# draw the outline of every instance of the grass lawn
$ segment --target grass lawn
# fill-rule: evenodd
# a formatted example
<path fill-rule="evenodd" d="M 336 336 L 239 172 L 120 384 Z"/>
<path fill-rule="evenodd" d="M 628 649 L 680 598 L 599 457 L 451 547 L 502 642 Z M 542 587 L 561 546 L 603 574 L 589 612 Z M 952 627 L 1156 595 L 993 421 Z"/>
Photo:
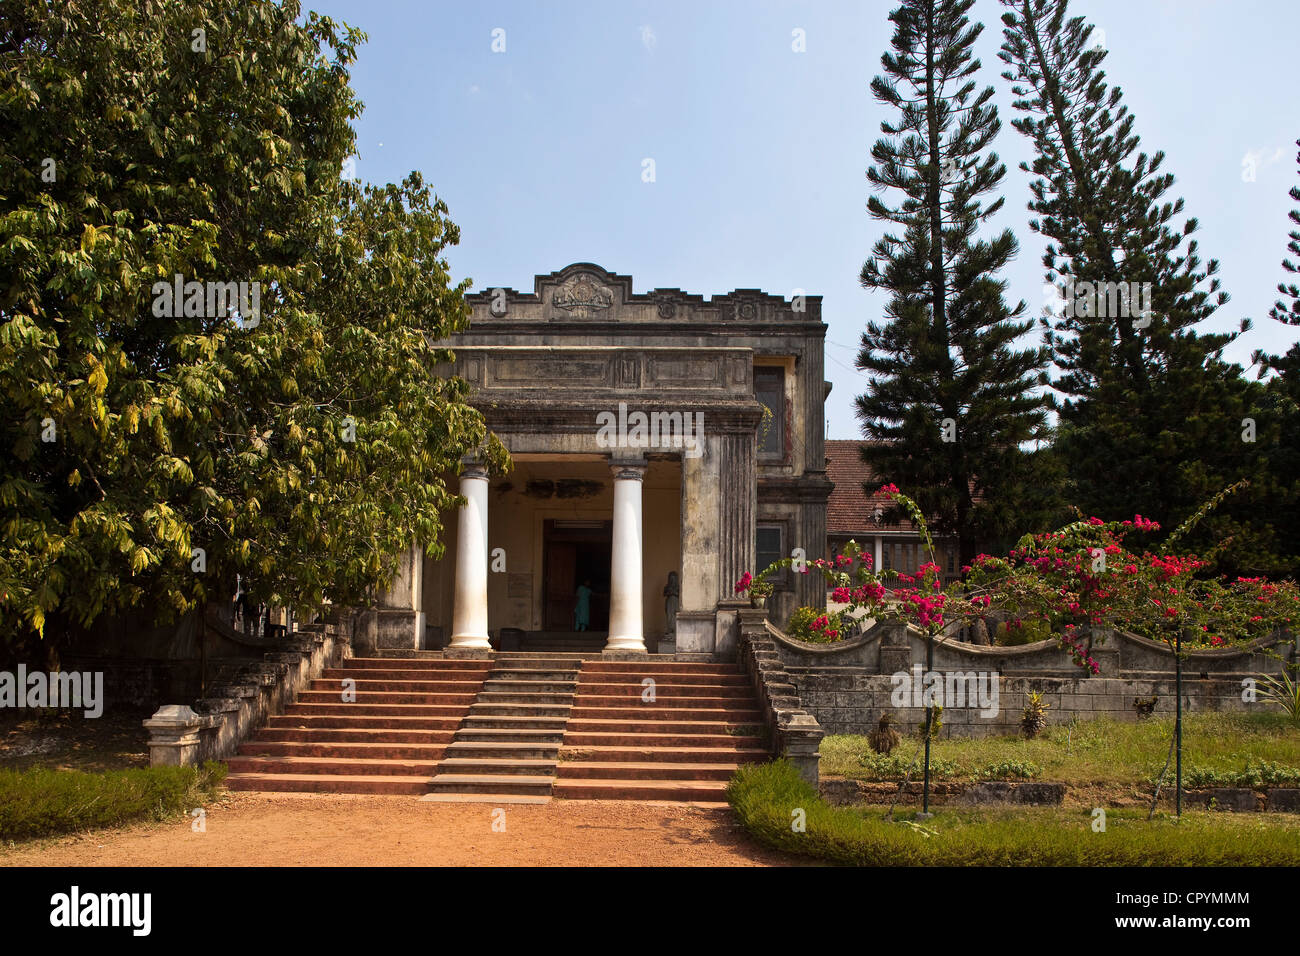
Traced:
<path fill-rule="evenodd" d="M 1173 718 L 1155 718 L 1132 724 L 1103 719 L 1051 726 L 1033 741 L 1017 737 L 936 740 L 931 748 L 932 775 L 941 780 L 1026 779 L 1061 782 L 1072 788 L 1106 787 L 1147 790 L 1165 763 L 1173 730 Z M 1280 714 L 1195 713 L 1183 717 L 1183 765 L 1185 786 L 1300 786 L 1300 728 Z M 824 738 L 821 747 L 821 774 L 870 781 L 900 780 L 919 749 L 919 738 L 907 735 L 887 758 L 873 752 L 864 736 L 835 735 Z M 919 760 L 911 779 L 919 779 Z"/>
<path fill-rule="evenodd" d="M 765 845 L 832 863 L 877 866 L 1021 866 L 1217 866 L 1300 865 L 1300 815 L 1279 813 L 1185 812 L 1180 821 L 1163 812 L 1148 823 L 1144 809 L 1108 808 L 1103 831 L 1095 829 L 1092 811 L 1084 807 L 1039 808 L 939 807 L 931 820 L 916 824 L 911 809 L 901 808 L 894 823 L 882 807 L 836 807 L 826 804 L 787 761 L 741 767 L 728 787 L 728 799 L 747 830 Z"/>

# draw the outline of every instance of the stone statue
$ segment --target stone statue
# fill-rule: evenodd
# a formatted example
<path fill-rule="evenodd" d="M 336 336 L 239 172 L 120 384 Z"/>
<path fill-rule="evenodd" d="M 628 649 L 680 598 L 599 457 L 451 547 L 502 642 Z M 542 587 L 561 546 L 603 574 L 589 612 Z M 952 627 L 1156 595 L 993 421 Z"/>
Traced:
<path fill-rule="evenodd" d="M 667 583 L 663 590 L 663 594 L 665 598 L 665 635 L 671 638 L 675 638 L 676 628 L 676 617 L 680 603 L 680 587 L 677 573 L 674 571 L 669 573 Z"/>

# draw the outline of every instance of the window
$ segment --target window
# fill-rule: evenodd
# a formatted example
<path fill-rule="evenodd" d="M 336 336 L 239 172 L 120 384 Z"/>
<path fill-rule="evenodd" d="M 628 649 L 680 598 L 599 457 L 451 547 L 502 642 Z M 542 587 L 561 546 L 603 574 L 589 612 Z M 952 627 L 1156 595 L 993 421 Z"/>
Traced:
<path fill-rule="evenodd" d="M 785 422 L 784 369 L 776 367 L 756 367 L 754 370 L 755 398 L 770 411 L 770 417 L 764 416 L 768 420 L 759 424 L 760 443 L 758 450 L 761 455 L 784 457 L 785 443 L 784 428 Z"/>
<path fill-rule="evenodd" d="M 785 557 L 782 539 L 783 535 L 783 527 L 779 525 L 758 525 L 756 532 L 756 570 L 761 571 L 773 563 Z M 784 584 L 786 579 L 784 571 L 773 573 L 768 580 L 775 585 Z"/>
<path fill-rule="evenodd" d="M 950 575 L 954 573 L 954 556 L 953 552 L 950 548 L 947 552 L 947 571 Z"/>

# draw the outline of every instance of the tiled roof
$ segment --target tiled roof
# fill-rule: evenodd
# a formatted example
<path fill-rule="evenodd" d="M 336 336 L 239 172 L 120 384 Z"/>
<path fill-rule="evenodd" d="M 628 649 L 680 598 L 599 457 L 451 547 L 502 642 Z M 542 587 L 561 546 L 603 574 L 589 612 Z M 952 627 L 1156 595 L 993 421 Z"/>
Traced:
<path fill-rule="evenodd" d="M 874 519 L 875 509 L 878 505 L 883 513 L 894 504 L 887 495 L 866 495 L 864 484 L 873 490 L 885 482 L 872 474 L 871 467 L 862 460 L 860 448 L 864 442 L 860 440 L 829 440 L 825 442 L 827 462 L 827 476 L 834 485 L 828 504 L 827 533 L 857 533 L 876 530 L 895 531 L 913 531 L 912 523 L 907 518 L 896 524 L 878 525 Z"/>

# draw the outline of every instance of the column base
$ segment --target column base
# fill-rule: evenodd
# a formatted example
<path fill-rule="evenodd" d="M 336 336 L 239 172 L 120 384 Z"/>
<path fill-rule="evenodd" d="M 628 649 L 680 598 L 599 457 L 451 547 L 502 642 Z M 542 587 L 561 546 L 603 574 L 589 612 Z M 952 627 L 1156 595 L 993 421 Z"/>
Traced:
<path fill-rule="evenodd" d="M 449 646 L 443 650 L 443 657 L 449 659 L 464 659 L 487 660 L 492 659 L 494 653 L 491 648 L 463 647 L 453 647 Z"/>
<path fill-rule="evenodd" d="M 649 652 L 644 649 L 639 650 L 625 649 L 606 649 L 601 651 L 601 658 L 604 660 L 638 660 L 648 658 Z"/>

